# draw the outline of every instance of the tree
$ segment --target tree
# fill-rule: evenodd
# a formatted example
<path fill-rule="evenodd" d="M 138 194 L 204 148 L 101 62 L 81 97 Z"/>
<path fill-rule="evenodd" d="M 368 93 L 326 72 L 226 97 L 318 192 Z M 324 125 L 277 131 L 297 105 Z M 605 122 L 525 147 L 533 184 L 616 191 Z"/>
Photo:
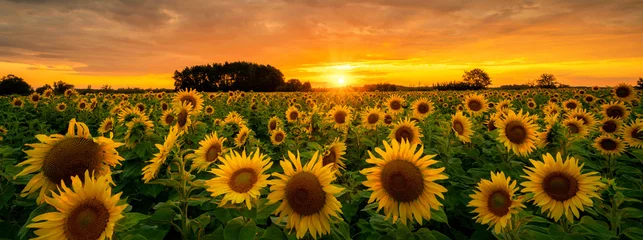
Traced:
<path fill-rule="evenodd" d="M 68 89 L 74 89 L 74 85 L 70 84 L 67 83 L 59 80 L 59 81 L 54 83 L 54 92 L 57 94 L 64 94 L 64 92 Z"/>
<path fill-rule="evenodd" d="M 52 89 L 52 88 L 49 84 L 45 84 L 45 85 L 40 87 L 35 90 L 36 92 L 40 94 L 44 93 L 44 91 L 48 89 Z"/>
<path fill-rule="evenodd" d="M 639 89 L 643 89 L 643 78 L 639 77 L 638 81 L 637 82 L 637 88 Z"/>
<path fill-rule="evenodd" d="M 226 62 L 222 64 L 218 63 L 188 67 L 180 71 L 175 71 L 173 78 L 175 81 L 174 85 L 176 90 L 189 88 L 207 92 L 239 90 L 244 91 L 267 92 L 276 91 L 279 86 L 284 85 L 285 81 L 282 72 L 273 66 L 268 65 L 264 65 L 248 62 L 234 62 L 230 63 Z"/>
<path fill-rule="evenodd" d="M 537 86 L 541 88 L 556 88 L 557 85 L 556 78 L 553 74 L 543 73 L 537 81 Z"/>
<path fill-rule="evenodd" d="M 33 90 L 31 86 L 23 80 L 23 79 L 12 74 L 8 74 L 10 75 L 5 76 L 0 79 L 0 95 L 9 95 L 13 94 L 26 95 L 30 94 Z"/>
<path fill-rule="evenodd" d="M 464 83 L 468 84 L 469 85 L 474 89 L 484 89 L 488 86 L 491 85 L 491 80 L 489 76 L 484 70 L 477 68 L 467 71 L 465 71 L 462 77 Z"/>

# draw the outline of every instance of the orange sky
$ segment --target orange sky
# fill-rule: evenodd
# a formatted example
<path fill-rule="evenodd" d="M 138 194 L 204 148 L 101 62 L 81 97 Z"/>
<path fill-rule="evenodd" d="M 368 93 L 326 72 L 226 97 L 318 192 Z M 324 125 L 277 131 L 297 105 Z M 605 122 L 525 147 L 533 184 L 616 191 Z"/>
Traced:
<path fill-rule="evenodd" d="M 464 70 L 477 67 L 485 69 L 492 78 L 494 85 L 527 83 L 545 72 L 555 74 L 561 82 L 573 85 L 614 85 L 621 82 L 635 83 L 643 74 L 643 0 L 614 1 L 496 0 L 470 1 L 378 0 L 366 1 L 318 0 L 168 1 L 142 0 L 132 4 L 115 1 L 50 0 L 0 1 L 0 75 L 16 74 L 35 87 L 61 79 L 84 89 L 88 85 L 97 88 L 106 83 L 115 87 L 173 88 L 172 72 L 190 65 L 242 60 L 272 65 L 282 70 L 286 78 L 296 78 L 312 82 L 315 87 L 334 86 L 340 77 L 353 86 L 371 83 L 393 83 L 405 85 L 429 85 L 436 82 L 459 80 Z"/>

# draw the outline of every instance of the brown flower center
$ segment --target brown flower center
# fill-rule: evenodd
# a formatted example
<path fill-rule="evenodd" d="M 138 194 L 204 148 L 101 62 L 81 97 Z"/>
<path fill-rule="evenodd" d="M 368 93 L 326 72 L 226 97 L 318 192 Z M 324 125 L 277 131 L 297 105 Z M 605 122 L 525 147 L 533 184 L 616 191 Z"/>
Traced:
<path fill-rule="evenodd" d="M 459 121 L 454 121 L 453 124 L 453 128 L 458 134 L 459 135 L 463 135 L 465 130 L 463 123 L 458 120 Z"/>
<path fill-rule="evenodd" d="M 111 121 L 107 121 L 104 128 L 105 131 L 109 131 L 112 130 L 113 124 L 113 122 Z"/>
<path fill-rule="evenodd" d="M 475 112 L 480 111 L 482 108 L 482 104 L 477 100 L 470 100 L 467 105 L 469 109 Z"/>
<path fill-rule="evenodd" d="M 492 131 L 498 128 L 495 125 L 495 121 L 493 118 L 489 120 L 487 124 L 488 131 Z"/>
<path fill-rule="evenodd" d="M 624 98 L 628 97 L 631 93 L 629 88 L 627 87 L 621 86 L 623 87 L 618 87 L 615 91 L 617 97 Z"/>
<path fill-rule="evenodd" d="M 379 114 L 375 113 L 371 113 L 367 118 L 367 122 L 370 124 L 376 124 L 378 122 L 380 117 Z"/>
<path fill-rule="evenodd" d="M 83 176 L 86 170 L 92 172 L 100 169 L 103 158 L 103 152 L 99 144 L 95 143 L 92 139 L 88 139 L 80 137 L 69 137 L 61 140 L 54 145 L 44 157 L 43 166 L 43 173 L 52 183 L 59 184 L 63 181 L 68 185 L 71 183 L 71 177 L 76 176 Z"/>
<path fill-rule="evenodd" d="M 577 115 L 573 117 L 577 118 L 575 119 L 582 120 L 584 126 L 585 125 L 589 125 L 589 122 L 586 116 L 582 115 Z"/>
<path fill-rule="evenodd" d="M 542 182 L 542 186 L 546 194 L 550 196 L 553 199 L 559 201 L 564 201 L 569 199 L 575 196 L 579 189 L 578 186 L 578 181 L 574 178 L 565 173 L 559 172 L 555 172 L 547 175 Z"/>
<path fill-rule="evenodd" d="M 336 111 L 334 115 L 334 119 L 337 124 L 344 124 L 346 121 L 347 113 L 343 111 Z"/>
<path fill-rule="evenodd" d="M 574 134 L 578 134 L 580 131 L 580 127 L 578 126 L 574 123 L 570 123 L 568 124 L 567 125 L 567 126 L 569 130 L 570 133 Z"/>
<path fill-rule="evenodd" d="M 324 192 L 320 183 L 316 176 L 309 172 L 300 172 L 291 177 L 291 178 L 286 185 L 286 198 L 287 202 L 294 212 L 304 216 L 308 216 L 320 212 L 325 205 L 326 193 Z"/>
<path fill-rule="evenodd" d="M 228 183 L 229 187 L 234 191 L 240 193 L 245 193 L 249 191 L 254 185 L 258 181 L 257 173 L 253 169 L 249 168 L 241 168 L 243 169 L 236 170 L 230 178 L 230 180 Z"/>
<path fill-rule="evenodd" d="M 187 103 L 192 105 L 193 108 L 196 108 L 197 104 L 197 101 L 193 96 L 189 95 L 185 95 L 180 98 L 181 103 L 182 102 L 187 102 Z"/>
<path fill-rule="evenodd" d="M 602 126 L 603 131 L 605 131 L 607 133 L 614 133 L 617 129 L 618 127 L 615 121 L 609 120 L 611 121 L 606 121 Z"/>
<path fill-rule="evenodd" d="M 509 211 L 509 209 L 512 203 L 507 192 L 502 190 L 498 190 L 489 195 L 487 206 L 490 212 L 491 212 L 495 215 L 501 217 L 506 215 Z"/>
<path fill-rule="evenodd" d="M 187 109 L 182 109 L 178 115 L 177 117 L 178 119 L 178 126 L 182 128 L 183 127 L 187 124 L 188 117 L 188 113 Z"/>
<path fill-rule="evenodd" d="M 610 151 L 616 150 L 618 145 L 616 141 L 610 138 L 603 138 L 599 143 L 600 147 L 605 150 Z"/>
<path fill-rule="evenodd" d="M 64 232 L 67 238 L 73 240 L 81 240 L 98 239 L 106 229 L 109 221 L 110 215 L 108 210 L 101 201 L 94 199 L 90 199 L 75 207 L 69 214 L 69 215 L 65 221 L 64 228 Z"/>
<path fill-rule="evenodd" d="M 424 114 L 428 113 L 430 108 L 428 104 L 423 102 L 419 104 L 418 105 L 417 110 L 420 114 Z"/>
<path fill-rule="evenodd" d="M 32 97 L 32 101 L 36 102 L 40 100 L 38 99 L 41 98 L 37 95 L 33 95 Z"/>
<path fill-rule="evenodd" d="M 640 128 L 636 127 L 633 129 L 632 129 L 631 133 L 631 137 L 635 139 L 642 140 L 643 140 L 643 132 Z"/>
<path fill-rule="evenodd" d="M 380 178 L 382 186 L 391 198 L 399 202 L 410 202 L 419 198 L 424 190 L 424 180 L 420 169 L 410 162 L 401 160 L 393 160 L 385 165 L 382 170 Z"/>
<path fill-rule="evenodd" d="M 606 109 L 606 115 L 609 117 L 616 118 L 620 118 L 624 116 L 625 114 L 624 110 L 619 106 L 615 105 L 611 106 Z"/>
<path fill-rule="evenodd" d="M 334 150 L 335 149 L 329 149 L 329 154 L 323 157 L 322 161 L 323 165 L 323 166 L 334 163 L 336 162 L 338 157 L 337 156 Z"/>
<path fill-rule="evenodd" d="M 164 111 L 166 111 L 168 108 L 168 104 L 166 103 L 162 103 L 161 105 L 161 109 Z"/>
<path fill-rule="evenodd" d="M 299 115 L 297 111 L 294 111 L 289 114 L 289 119 L 293 120 L 297 120 L 298 116 Z"/>
<path fill-rule="evenodd" d="M 507 124 L 505 130 L 505 135 L 509 140 L 511 142 L 516 144 L 520 144 L 524 142 L 527 138 L 527 131 L 525 127 L 521 122 L 517 121 L 512 121 Z"/>
<path fill-rule="evenodd" d="M 390 104 L 391 109 L 393 110 L 397 110 L 401 108 L 401 104 L 399 100 L 393 100 Z"/>
<path fill-rule="evenodd" d="M 569 109 L 575 109 L 577 107 L 576 103 L 572 102 L 567 102 L 565 106 Z"/>
<path fill-rule="evenodd" d="M 284 139 L 284 134 L 280 132 L 279 132 L 277 133 L 276 133 L 275 137 L 275 141 L 279 143 L 283 141 Z"/>
<path fill-rule="evenodd" d="M 175 119 L 173 115 L 169 114 L 165 117 L 165 123 L 169 125 L 173 123 Z"/>
<path fill-rule="evenodd" d="M 404 140 L 411 142 L 414 138 L 414 134 L 413 129 L 407 126 L 402 126 L 398 128 L 395 133 L 395 139 L 400 143 Z"/>
<path fill-rule="evenodd" d="M 207 149 L 206 155 L 205 157 L 207 162 L 215 162 L 218 158 L 219 155 L 222 150 L 222 146 L 219 144 L 212 144 L 208 150 Z"/>
<path fill-rule="evenodd" d="M 273 120 L 272 119 L 269 123 L 269 130 L 272 131 L 276 129 L 277 125 L 277 121 Z"/>
<path fill-rule="evenodd" d="M 137 107 L 139 111 L 144 112 L 145 110 L 145 106 L 143 104 L 139 104 L 135 106 Z"/>
<path fill-rule="evenodd" d="M 384 118 L 385 125 L 386 123 L 387 125 L 392 123 L 393 119 L 391 115 L 387 114 L 386 114 Z"/>

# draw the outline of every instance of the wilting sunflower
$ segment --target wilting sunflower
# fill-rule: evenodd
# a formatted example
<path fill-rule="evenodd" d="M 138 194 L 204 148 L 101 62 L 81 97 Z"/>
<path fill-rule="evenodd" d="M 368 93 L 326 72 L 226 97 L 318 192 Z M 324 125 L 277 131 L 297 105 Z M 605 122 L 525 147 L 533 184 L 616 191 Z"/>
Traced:
<path fill-rule="evenodd" d="M 578 101 L 574 99 L 568 99 L 562 103 L 563 108 L 568 111 L 577 109 L 578 108 L 582 108 L 582 104 Z"/>
<path fill-rule="evenodd" d="M 528 167 L 523 171 L 529 176 L 522 176 L 529 180 L 520 184 L 524 187 L 522 192 L 535 194 L 532 200 L 541 208 L 542 212 L 548 212 L 548 217 L 552 218 L 557 222 L 564 213 L 569 222 L 574 222 L 574 217 L 579 217 L 579 210 L 583 212 L 584 206 L 593 206 L 591 197 L 600 198 L 600 196 L 597 192 L 602 184 L 599 182 L 600 176 L 597 172 L 593 172 L 581 174 L 582 167 L 574 157 L 567 157 L 564 161 L 560 153 L 557 153 L 555 160 L 551 154 L 542 155 L 543 161 L 530 160 L 534 167 Z"/>
<path fill-rule="evenodd" d="M 206 106 L 205 110 L 205 114 L 208 115 L 212 115 L 214 113 L 214 109 L 213 107 L 208 105 L 209 106 Z"/>
<path fill-rule="evenodd" d="M 331 123 L 334 123 L 333 127 L 337 129 L 342 129 L 347 127 L 350 126 L 352 119 L 351 109 L 347 107 L 340 105 L 335 105 L 328 113 L 328 115 Z"/>
<path fill-rule="evenodd" d="M 66 110 L 67 106 L 65 103 L 60 103 L 56 105 L 56 110 L 60 112 L 62 112 Z"/>
<path fill-rule="evenodd" d="M 50 205 L 54 207 L 57 211 L 44 213 L 33 218 L 31 224 L 27 225 L 28 228 L 37 228 L 34 232 L 38 237 L 33 239 L 111 239 L 113 234 L 116 222 L 123 217 L 122 212 L 127 206 L 127 204 L 117 205 L 120 200 L 121 192 L 112 196 L 112 190 L 108 183 L 106 176 L 99 176 L 96 180 L 86 171 L 83 179 L 82 176 L 72 176 L 69 184 L 62 183 L 60 189 L 60 194 L 53 193 L 53 198 L 46 197 L 46 202 Z"/>
<path fill-rule="evenodd" d="M 147 116 L 142 112 L 136 108 L 131 108 L 127 107 L 129 108 L 123 108 L 118 114 L 118 118 L 117 118 L 120 124 L 125 124 L 136 118 L 147 118 Z"/>
<path fill-rule="evenodd" d="M 215 132 L 207 136 L 199 142 L 200 147 L 193 154 L 188 157 L 193 159 L 191 169 L 198 169 L 199 172 L 208 169 L 209 165 L 217 161 L 219 157 L 228 151 L 228 149 L 224 147 L 224 143 L 227 139 L 223 137 L 218 137 L 217 133 Z"/>
<path fill-rule="evenodd" d="M 384 119 L 384 115 L 379 108 L 377 108 L 367 107 L 363 113 L 362 114 L 362 118 L 361 125 L 368 129 L 375 129 L 378 125 L 382 123 Z"/>
<path fill-rule="evenodd" d="M 239 131 L 234 139 L 235 147 L 240 148 L 244 146 L 252 130 L 245 126 L 243 126 Z"/>
<path fill-rule="evenodd" d="M 624 145 L 620 139 L 616 137 L 609 135 L 603 134 L 595 139 L 593 145 L 595 149 L 599 150 L 600 153 L 604 155 L 615 155 L 617 156 L 621 154 L 624 150 Z"/>
<path fill-rule="evenodd" d="M 272 132 L 273 131 L 280 127 L 282 123 L 280 118 L 276 116 L 274 116 L 270 118 L 268 122 L 268 132 Z"/>
<path fill-rule="evenodd" d="M 203 100 L 201 95 L 198 91 L 189 89 L 187 91 L 183 90 L 178 91 L 173 99 L 173 104 L 175 109 L 183 107 L 186 105 L 192 106 L 190 108 L 190 113 L 200 113 L 203 108 L 203 104 L 204 100 Z"/>
<path fill-rule="evenodd" d="M 370 158 L 365 162 L 377 165 L 360 171 L 368 179 L 362 183 L 372 191 L 368 203 L 378 202 L 378 211 L 383 208 L 387 218 L 392 217 L 394 224 L 398 219 L 406 225 L 407 220 L 415 220 L 422 225 L 422 219 L 431 220 L 431 209 L 437 210 L 442 205 L 435 196 L 445 199 L 443 193 L 448 190 L 434 181 L 449 178 L 441 172 L 446 168 L 428 168 L 439 161 L 431 159 L 436 155 L 423 155 L 424 150 L 422 146 L 416 151 L 418 145 L 410 144 L 406 141 L 399 143 L 393 139 L 391 146 L 384 140 L 384 149 L 378 148 L 374 149 L 381 157 L 376 157 L 369 151 Z"/>
<path fill-rule="evenodd" d="M 456 114 L 452 115 L 452 126 L 451 126 L 455 133 L 455 134 L 461 142 L 467 143 L 471 141 L 470 137 L 473 134 L 472 125 L 471 121 L 465 116 L 463 114 L 460 110 Z"/>
<path fill-rule="evenodd" d="M 15 178 L 36 172 L 39 172 L 32 177 L 21 193 L 23 197 L 40 190 L 37 202 L 42 203 L 46 194 L 53 190 L 63 182 L 70 183 L 71 177 L 81 175 L 88 170 L 99 176 L 107 175 L 111 182 L 111 172 L 110 168 L 120 163 L 123 158 L 119 156 L 116 149 L 124 144 L 114 142 L 112 139 L 103 137 L 92 138 L 88 126 L 73 119 L 69 123 L 66 135 L 54 134 L 48 136 L 39 134 L 35 136 L 41 143 L 26 144 L 34 149 L 24 151 L 29 158 L 26 160 L 17 164 L 18 167 L 30 165 L 14 176 Z"/>
<path fill-rule="evenodd" d="M 464 105 L 466 108 L 467 112 L 468 112 L 473 115 L 476 115 L 484 113 L 487 109 L 488 107 L 486 99 L 482 95 L 476 94 L 471 94 L 466 97 L 464 101 Z"/>
<path fill-rule="evenodd" d="M 615 97 L 619 100 L 626 102 L 630 102 L 636 98 L 636 91 L 631 85 L 624 83 L 620 83 L 613 89 L 613 93 Z"/>
<path fill-rule="evenodd" d="M 145 117 L 146 118 L 135 118 L 126 124 L 127 128 L 128 128 L 125 137 L 125 146 L 130 149 L 136 146 L 139 141 L 143 140 L 144 137 L 152 135 L 154 126 L 153 122 L 149 120 Z"/>
<path fill-rule="evenodd" d="M 419 98 L 412 103 L 411 107 L 413 111 L 413 115 L 418 118 L 423 119 L 429 115 L 434 111 L 433 103 L 425 98 Z"/>
<path fill-rule="evenodd" d="M 115 118 L 109 117 L 102 121 L 98 130 L 98 133 L 102 135 L 113 130 L 115 123 L 114 119 Z"/>
<path fill-rule="evenodd" d="M 285 141 L 287 135 L 286 134 L 281 128 L 278 128 L 272 131 L 271 130 L 271 134 L 270 139 L 273 145 L 277 146 L 281 144 Z"/>
<path fill-rule="evenodd" d="M 344 189 L 330 184 L 336 179 L 335 175 L 330 164 L 324 167 L 317 151 L 310 160 L 302 167 L 299 151 L 296 157 L 292 152 L 288 151 L 288 159 L 279 162 L 285 173 L 272 173 L 277 179 L 272 180 L 270 184 L 270 192 L 268 196 L 269 204 L 274 204 L 281 201 L 280 205 L 273 213 L 279 215 L 279 222 L 286 216 L 287 220 L 286 228 L 291 229 L 296 229 L 296 238 L 302 238 L 309 232 L 315 240 L 318 236 L 330 233 L 330 218 L 341 219 L 341 203 L 334 197 Z"/>
<path fill-rule="evenodd" d="M 161 118 L 161 124 L 165 126 L 170 126 L 174 124 L 176 119 L 172 110 L 167 110 L 163 112 Z"/>
<path fill-rule="evenodd" d="M 472 199 L 467 206 L 476 208 L 472 212 L 478 214 L 473 218 L 478 223 L 489 224 L 489 229 L 493 227 L 496 234 L 512 228 L 511 217 L 519 212 L 523 208 L 525 208 L 521 197 L 515 198 L 515 192 L 519 189 L 516 187 L 517 181 L 513 181 L 502 172 L 495 173 L 491 172 L 491 181 L 483 178 L 477 185 L 477 190 L 474 190 L 474 194 L 469 195 Z"/>
<path fill-rule="evenodd" d="M 340 138 L 336 138 L 331 144 L 327 146 L 325 151 L 322 157 L 322 162 L 323 166 L 331 165 L 333 170 L 338 174 L 345 168 L 344 157 L 346 150 L 346 144 L 338 139 Z"/>
<path fill-rule="evenodd" d="M 154 145 L 159 149 L 159 153 L 154 154 L 154 158 L 150 160 L 146 166 L 142 168 L 142 173 L 144 182 L 147 183 L 155 178 L 159 171 L 161 166 L 164 164 L 170 152 L 177 140 L 181 133 L 177 125 L 170 128 L 163 145 L 159 144 Z"/>
<path fill-rule="evenodd" d="M 181 104 L 175 105 L 173 110 L 176 117 L 176 125 L 181 133 L 185 133 L 188 131 L 188 127 L 192 124 L 191 115 L 192 111 L 193 113 L 192 105 L 184 102 L 179 103 Z"/>
<path fill-rule="evenodd" d="M 11 103 L 14 107 L 18 107 L 22 108 L 24 105 L 24 101 L 22 99 L 18 98 L 13 98 L 12 103 Z"/>
<path fill-rule="evenodd" d="M 623 123 L 621 119 L 609 118 L 605 118 L 601 123 L 600 130 L 602 133 L 609 134 L 613 134 L 618 133 L 621 131 L 622 125 Z"/>
<path fill-rule="evenodd" d="M 626 143 L 630 146 L 638 148 L 643 148 L 643 120 L 641 119 L 637 119 L 637 120 L 625 128 L 624 128 L 623 132 L 623 136 Z"/>
<path fill-rule="evenodd" d="M 295 107 L 294 106 L 290 106 L 286 111 L 286 118 L 288 123 L 295 123 L 299 120 L 300 116 L 299 110 Z"/>
<path fill-rule="evenodd" d="M 602 110 L 602 114 L 607 118 L 616 118 L 625 119 L 629 116 L 629 112 L 623 102 L 618 101 L 614 102 L 614 101 L 607 104 L 605 104 L 601 105 Z"/>
<path fill-rule="evenodd" d="M 388 113 L 393 114 L 391 115 L 396 115 L 404 111 L 403 107 L 404 101 L 404 99 L 397 95 L 392 95 L 387 101 L 386 105 L 388 108 Z"/>
<path fill-rule="evenodd" d="M 403 140 L 409 141 L 412 144 L 423 144 L 420 138 L 424 136 L 419 132 L 421 131 L 414 121 L 412 121 L 408 118 L 404 119 L 406 120 L 401 120 L 394 124 L 394 126 L 390 133 L 388 137 L 391 140 L 395 140 L 399 142 Z"/>
<path fill-rule="evenodd" d="M 507 149 L 511 149 L 516 155 L 524 156 L 532 152 L 536 148 L 535 143 L 537 136 L 537 125 L 532 117 L 530 117 L 528 113 L 523 114 L 521 110 L 518 114 L 513 111 L 509 111 L 509 113 L 498 120 L 495 124 L 499 131 L 498 140 L 505 145 Z"/>
<path fill-rule="evenodd" d="M 584 109 L 578 108 L 567 113 L 567 117 L 570 118 L 575 118 L 583 121 L 583 125 L 585 125 L 588 129 L 592 129 L 594 126 L 596 121 L 592 113 L 588 112 Z"/>
<path fill-rule="evenodd" d="M 567 119 L 563 121 L 563 125 L 567 128 L 569 133 L 575 136 L 582 137 L 586 136 L 588 134 L 588 130 L 586 126 L 583 123 L 583 121 L 575 118 L 567 118 Z"/>
<path fill-rule="evenodd" d="M 223 206 L 229 202 L 233 204 L 245 203 L 248 209 L 252 209 L 252 203 L 261 195 L 260 190 L 266 187 L 269 183 L 268 174 L 264 174 L 272 165 L 270 158 L 260 153 L 258 148 L 253 154 L 247 156 L 244 150 L 240 155 L 237 151 L 232 151 L 220 158 L 222 164 L 218 164 L 219 168 L 210 170 L 216 177 L 205 181 L 206 189 L 213 197 L 224 195 L 220 202 L 219 206 Z"/>

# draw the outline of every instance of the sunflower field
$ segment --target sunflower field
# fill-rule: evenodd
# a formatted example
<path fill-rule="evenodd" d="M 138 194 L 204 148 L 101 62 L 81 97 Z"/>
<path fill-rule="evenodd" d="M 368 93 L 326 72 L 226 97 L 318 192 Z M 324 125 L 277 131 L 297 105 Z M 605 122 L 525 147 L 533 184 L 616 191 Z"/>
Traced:
<path fill-rule="evenodd" d="M 550 89 L 412 92 L 258 93 L 233 92 L 205 93 L 186 89 L 175 93 L 115 94 L 81 94 L 69 89 L 63 96 L 44 91 L 42 95 L 0 97 L 0 239 L 195 239 L 249 240 L 254 239 L 419 239 L 643 239 L 643 120 L 638 91 L 626 83 L 608 87 Z"/>

